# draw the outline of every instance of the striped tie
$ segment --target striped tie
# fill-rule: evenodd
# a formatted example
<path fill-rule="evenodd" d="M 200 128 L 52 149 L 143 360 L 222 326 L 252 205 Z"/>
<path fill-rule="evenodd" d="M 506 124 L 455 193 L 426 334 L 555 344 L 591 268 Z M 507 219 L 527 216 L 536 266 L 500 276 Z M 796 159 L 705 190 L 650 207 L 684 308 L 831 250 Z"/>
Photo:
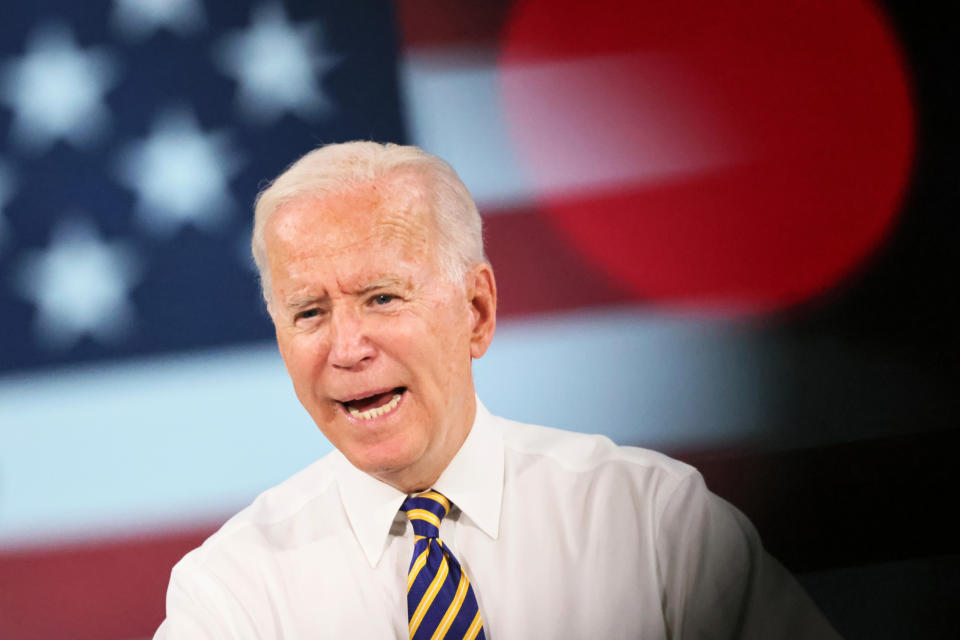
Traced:
<path fill-rule="evenodd" d="M 477 602 L 469 580 L 458 562 L 438 537 L 440 522 L 447 514 L 451 505 L 448 499 L 439 493 L 431 490 L 406 499 L 402 507 L 412 524 L 416 540 L 408 577 L 407 587 L 409 634 L 412 640 L 437 640 L 443 638 L 484 639 L 484 634 Z"/>

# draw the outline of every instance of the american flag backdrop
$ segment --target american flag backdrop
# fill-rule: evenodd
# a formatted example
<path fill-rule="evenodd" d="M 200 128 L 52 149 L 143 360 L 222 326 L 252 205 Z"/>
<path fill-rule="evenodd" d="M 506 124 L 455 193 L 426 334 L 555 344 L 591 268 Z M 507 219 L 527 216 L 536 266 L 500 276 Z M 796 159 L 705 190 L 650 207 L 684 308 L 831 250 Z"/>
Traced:
<path fill-rule="evenodd" d="M 148 638 L 163 617 L 163 593 L 172 564 L 254 496 L 331 450 L 294 397 L 275 347 L 248 250 L 252 202 L 264 182 L 316 145 L 359 138 L 418 144 L 452 162 L 479 203 L 500 292 L 500 320 L 491 352 L 475 365 L 478 393 L 490 410 L 515 419 L 608 435 L 620 443 L 650 446 L 706 463 L 727 455 L 718 477 L 733 494 L 756 478 L 731 471 L 740 456 L 825 452 L 819 460 L 846 459 L 868 449 L 835 447 L 905 437 L 869 451 L 870 464 L 882 466 L 893 448 L 925 452 L 956 435 L 957 329 L 952 315 L 935 312 L 955 295 L 956 193 L 946 186 L 948 114 L 957 106 L 956 78 L 944 79 L 956 48 L 938 21 L 898 3 L 723 3 L 688 0 L 670 6 L 597 1 L 588 11 L 574 2 L 383 0 L 38 0 L 9 2 L 0 9 L 0 638 Z M 794 566 L 814 569 L 910 557 L 908 550 L 857 557 L 842 544 L 816 558 L 817 536 Z M 943 533 L 913 555 L 958 553 Z M 767 475 L 763 506 L 786 484 Z M 886 475 L 856 486 L 871 493 Z"/>

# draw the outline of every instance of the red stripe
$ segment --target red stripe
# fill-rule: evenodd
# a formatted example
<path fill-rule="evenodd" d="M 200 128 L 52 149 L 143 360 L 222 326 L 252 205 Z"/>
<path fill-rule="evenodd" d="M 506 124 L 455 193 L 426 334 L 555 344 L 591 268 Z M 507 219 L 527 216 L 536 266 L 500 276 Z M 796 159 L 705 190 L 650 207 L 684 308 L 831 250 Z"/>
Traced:
<path fill-rule="evenodd" d="M 15 640 L 127 640 L 152 636 L 164 616 L 165 594 L 171 568 L 187 551 L 198 546 L 216 528 L 208 526 L 164 535 L 143 536 L 62 547 L 0 553 L 0 638 Z"/>
<path fill-rule="evenodd" d="M 439 46 L 462 47 L 466 46 L 487 47 L 497 44 L 510 9 L 513 4 L 512 0 L 485 0 L 481 2 L 473 0 L 395 0 L 396 16 L 402 43 L 407 48 L 421 48 Z"/>
<path fill-rule="evenodd" d="M 626 303 L 634 299 L 628 290 L 593 266 L 573 247 L 560 236 L 545 217 L 532 209 L 489 214 L 484 218 L 486 251 L 497 277 L 498 295 L 498 316 L 520 315 Z"/>

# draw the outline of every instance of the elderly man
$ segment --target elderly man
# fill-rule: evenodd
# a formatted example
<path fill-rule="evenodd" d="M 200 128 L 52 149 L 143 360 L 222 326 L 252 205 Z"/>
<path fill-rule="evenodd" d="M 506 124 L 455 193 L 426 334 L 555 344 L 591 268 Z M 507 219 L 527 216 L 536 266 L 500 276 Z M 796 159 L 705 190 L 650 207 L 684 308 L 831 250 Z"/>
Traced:
<path fill-rule="evenodd" d="M 708 491 L 695 469 L 648 450 L 616 446 L 607 439 L 517 423 L 489 414 L 475 397 L 470 363 L 484 354 L 493 338 L 497 297 L 494 274 L 483 253 L 480 216 L 468 192 L 447 163 L 414 147 L 357 142 L 323 147 L 304 156 L 261 193 L 256 204 L 253 248 L 280 351 L 299 400 L 337 450 L 261 496 L 173 568 L 168 594 L 167 617 L 156 638 L 604 638 L 832 638 L 836 635 L 790 576 L 764 552 L 751 525 L 741 513 Z"/>

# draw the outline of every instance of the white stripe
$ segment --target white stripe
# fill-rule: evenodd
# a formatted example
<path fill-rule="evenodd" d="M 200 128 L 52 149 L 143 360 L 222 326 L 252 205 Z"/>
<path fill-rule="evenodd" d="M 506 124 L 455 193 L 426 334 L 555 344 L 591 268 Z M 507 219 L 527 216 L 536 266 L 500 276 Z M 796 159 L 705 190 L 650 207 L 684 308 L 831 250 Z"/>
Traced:
<path fill-rule="evenodd" d="M 724 121 L 724 108 L 711 108 L 713 96 L 703 91 L 678 61 L 657 53 L 597 57 L 499 67 L 495 52 L 482 49 L 435 49 L 408 51 L 400 67 L 407 123 L 413 142 L 453 164 L 485 214 L 531 202 L 535 193 L 576 195 L 691 176 L 738 162 L 743 155 Z M 524 137 L 534 140 L 533 149 L 523 149 Z"/>
<path fill-rule="evenodd" d="M 225 515 L 248 503 L 254 496 L 332 449 L 298 404 L 275 346 L 267 344 L 200 354 L 185 355 L 0 378 L 0 546 L 32 544 L 62 537 L 105 535 L 127 530 Z"/>
<path fill-rule="evenodd" d="M 603 433 L 620 443 L 670 449 L 715 446 L 747 440 L 768 422 L 769 401 L 776 392 L 776 381 L 766 379 L 762 347 L 732 322 L 622 310 L 573 313 L 500 324 L 488 354 L 473 365 L 478 395 L 491 412 L 517 420 L 590 433 Z"/>
<path fill-rule="evenodd" d="M 552 195 L 580 195 L 641 184 L 660 183 L 669 180 L 688 177 L 738 162 L 744 157 L 719 105 L 713 105 L 715 97 L 702 88 L 703 81 L 692 76 L 679 61 L 661 53 L 646 53 L 555 61 L 504 67 L 499 74 L 505 108 L 513 110 L 512 122 L 526 142 L 528 163 L 536 167 L 535 183 L 538 191 Z"/>
<path fill-rule="evenodd" d="M 105 535 L 188 520 L 227 516 L 257 495 L 331 449 L 297 401 L 274 345 L 266 345 L 0 379 L 0 546 L 30 544 L 59 536 Z M 721 445 L 750 437 L 749 427 L 765 424 L 765 400 L 775 396 L 776 380 L 768 381 L 748 336 L 725 323 L 624 311 L 550 315 L 527 321 L 501 321 L 489 353 L 474 365 L 478 394 L 492 412 L 520 420 L 590 432 L 602 431 L 620 442 L 665 447 Z"/>
<path fill-rule="evenodd" d="M 501 108 L 494 54 L 483 50 L 442 50 L 430 52 L 408 53 L 401 62 L 400 69 L 407 124 L 413 143 L 443 158 L 455 168 L 484 213 L 531 200 L 531 186 L 516 156 Z"/>

